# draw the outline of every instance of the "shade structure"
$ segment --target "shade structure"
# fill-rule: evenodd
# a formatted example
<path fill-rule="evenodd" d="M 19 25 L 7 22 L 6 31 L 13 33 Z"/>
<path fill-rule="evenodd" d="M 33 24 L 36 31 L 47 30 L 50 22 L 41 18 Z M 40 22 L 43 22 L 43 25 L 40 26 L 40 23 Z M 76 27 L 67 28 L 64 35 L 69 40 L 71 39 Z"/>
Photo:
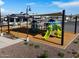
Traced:
<path fill-rule="evenodd" d="M 64 23 L 66 14 L 65 16 L 65 10 L 62 10 L 62 12 L 53 13 L 45 14 L 33 15 L 34 16 L 62 16 L 62 32 L 61 35 L 62 33 L 61 41 L 61 45 L 65 44 L 64 43 Z"/>
<path fill-rule="evenodd" d="M 45 14 L 41 14 L 33 15 L 34 16 L 62 16 L 62 13 L 60 12 L 56 12 L 58 13 L 53 13 Z M 32 16 L 32 15 L 31 15 L 31 16 Z"/>

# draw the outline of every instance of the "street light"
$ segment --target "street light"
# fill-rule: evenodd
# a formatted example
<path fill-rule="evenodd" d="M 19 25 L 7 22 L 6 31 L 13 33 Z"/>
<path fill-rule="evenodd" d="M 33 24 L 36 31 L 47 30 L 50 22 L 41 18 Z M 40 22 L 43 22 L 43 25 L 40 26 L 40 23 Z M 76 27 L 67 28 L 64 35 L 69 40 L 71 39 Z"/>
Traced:
<path fill-rule="evenodd" d="M 31 11 L 30 5 L 27 5 L 26 11 L 27 21 L 27 25 L 26 23 L 27 29 L 27 42 L 29 40 L 28 33 L 28 23 L 29 13 L 27 12 Z"/>
<path fill-rule="evenodd" d="M 30 15 L 29 14 L 28 12 L 31 11 L 30 5 L 27 5 L 26 11 L 26 15 Z"/>

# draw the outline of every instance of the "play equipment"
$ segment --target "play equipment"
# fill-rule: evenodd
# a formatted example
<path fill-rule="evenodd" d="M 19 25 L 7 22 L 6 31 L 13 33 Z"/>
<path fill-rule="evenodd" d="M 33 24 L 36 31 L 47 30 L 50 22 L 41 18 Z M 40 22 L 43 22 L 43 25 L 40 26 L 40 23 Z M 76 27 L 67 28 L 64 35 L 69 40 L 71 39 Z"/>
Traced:
<path fill-rule="evenodd" d="M 30 23 L 32 24 L 31 27 L 34 31 L 35 30 L 38 28 L 37 22 L 38 21 L 34 20 Z"/>
<path fill-rule="evenodd" d="M 56 38 L 61 38 L 61 31 L 62 31 L 61 27 L 60 22 L 56 21 L 52 23 L 51 21 L 50 25 L 48 25 L 47 31 L 44 37 L 45 40 L 49 40 L 48 39 L 52 33 L 53 31 L 53 36 L 58 37 Z"/>
<path fill-rule="evenodd" d="M 52 25 L 49 25 L 46 33 L 44 37 L 45 40 L 47 40 L 51 34 L 52 32 Z"/>

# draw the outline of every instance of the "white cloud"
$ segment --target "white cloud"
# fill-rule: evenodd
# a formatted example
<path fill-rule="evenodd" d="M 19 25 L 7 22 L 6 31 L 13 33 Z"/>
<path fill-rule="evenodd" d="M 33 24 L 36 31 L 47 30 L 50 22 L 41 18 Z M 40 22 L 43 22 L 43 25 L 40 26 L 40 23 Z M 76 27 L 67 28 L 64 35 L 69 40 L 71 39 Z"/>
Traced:
<path fill-rule="evenodd" d="M 79 1 L 73 1 L 71 2 L 52 2 L 52 4 L 57 5 L 59 7 L 66 7 L 75 6 L 79 6 Z"/>
<path fill-rule="evenodd" d="M 29 2 L 31 3 L 27 3 L 26 5 L 35 5 L 35 3 L 33 2 Z"/>
<path fill-rule="evenodd" d="M 1 0 L 0 1 L 0 6 L 4 4 L 5 3 Z"/>

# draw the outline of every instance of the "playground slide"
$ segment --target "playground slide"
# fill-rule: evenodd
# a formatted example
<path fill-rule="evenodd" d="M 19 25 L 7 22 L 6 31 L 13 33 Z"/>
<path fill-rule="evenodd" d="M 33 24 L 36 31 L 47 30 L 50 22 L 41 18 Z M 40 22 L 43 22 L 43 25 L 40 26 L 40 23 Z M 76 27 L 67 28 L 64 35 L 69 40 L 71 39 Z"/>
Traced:
<path fill-rule="evenodd" d="M 61 38 L 61 31 L 62 30 L 58 29 L 55 34 L 56 37 Z"/>
<path fill-rule="evenodd" d="M 61 32 L 62 30 L 60 25 L 58 24 L 54 24 L 53 27 L 53 31 L 56 30 L 56 32 L 54 34 L 55 37 L 60 38 L 61 38 Z"/>
<path fill-rule="evenodd" d="M 56 37 L 61 38 L 61 27 L 57 25 L 53 25 L 56 27 L 52 27 L 52 25 L 50 25 L 49 24 L 48 29 L 44 37 L 45 40 L 49 40 L 48 39 L 53 31 L 55 30 L 56 30 L 56 32 L 54 34 Z M 54 30 L 52 31 L 53 28 Z"/>
<path fill-rule="evenodd" d="M 45 41 L 46 39 L 47 41 L 50 36 L 52 32 L 52 25 L 50 25 L 49 24 L 48 29 L 44 37 Z"/>

